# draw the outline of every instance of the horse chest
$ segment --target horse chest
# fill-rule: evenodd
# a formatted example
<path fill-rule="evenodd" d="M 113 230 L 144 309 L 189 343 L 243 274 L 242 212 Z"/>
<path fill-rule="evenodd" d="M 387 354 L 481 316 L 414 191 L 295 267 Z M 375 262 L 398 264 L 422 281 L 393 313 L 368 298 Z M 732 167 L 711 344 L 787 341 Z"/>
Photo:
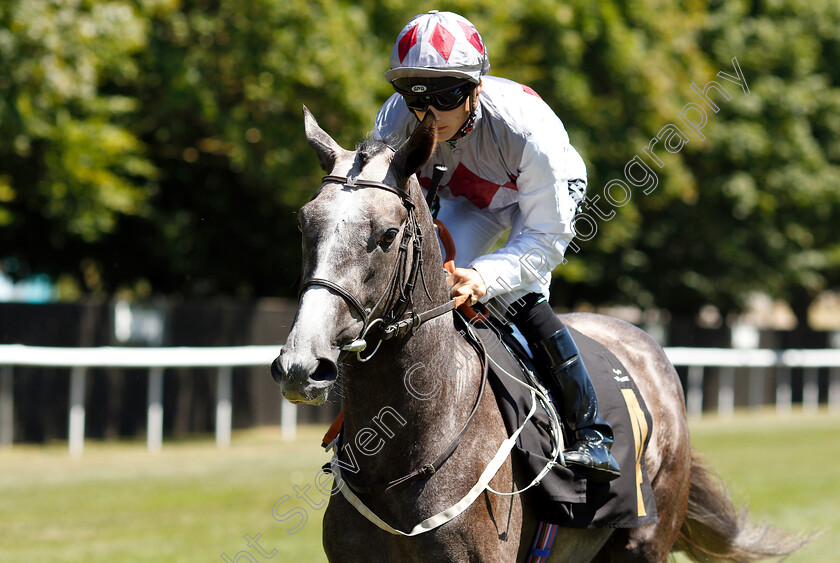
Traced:
<path fill-rule="evenodd" d="M 324 547 L 329 562 L 354 562 L 359 561 L 388 562 L 469 561 L 515 561 L 516 545 L 492 545 L 500 542 L 489 541 L 485 533 L 455 525 L 444 526 L 433 531 L 410 538 L 392 535 L 376 528 L 349 507 L 327 511 L 324 522 Z"/>
<path fill-rule="evenodd" d="M 323 541 L 328 560 L 332 562 L 355 561 L 398 561 L 403 562 L 424 561 L 516 561 L 522 523 L 522 508 L 519 496 L 500 497 L 485 492 L 462 514 L 450 522 L 434 530 L 411 537 L 393 535 L 378 528 L 364 517 L 339 494 L 332 496 L 324 518 Z M 451 476 L 448 485 L 430 482 L 426 491 L 406 493 L 402 498 L 395 496 L 387 505 L 372 499 L 368 505 L 377 515 L 398 529 L 408 530 L 429 514 L 445 508 L 456 502 L 469 487 L 468 481 Z M 502 480 L 509 483 L 511 468 L 509 463 L 500 470 L 502 478 L 497 485 L 503 490 Z"/>
<path fill-rule="evenodd" d="M 383 562 L 396 561 L 404 562 L 439 560 L 458 560 L 455 552 L 462 552 L 444 531 L 435 531 L 409 538 L 400 536 L 396 536 L 379 529 L 362 516 L 341 497 L 332 497 L 324 517 L 323 542 L 328 560 L 332 562 L 357 561 Z M 415 512 L 407 506 L 406 515 Z"/>

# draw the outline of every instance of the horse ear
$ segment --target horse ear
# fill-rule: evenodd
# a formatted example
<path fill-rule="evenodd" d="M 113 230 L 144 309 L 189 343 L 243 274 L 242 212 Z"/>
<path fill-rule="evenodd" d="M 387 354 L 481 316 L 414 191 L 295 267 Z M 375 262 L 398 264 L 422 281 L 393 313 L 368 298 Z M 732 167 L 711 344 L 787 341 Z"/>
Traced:
<path fill-rule="evenodd" d="M 400 185 L 404 185 L 408 178 L 413 174 L 430 159 L 435 149 L 437 141 L 437 130 L 436 119 L 431 111 L 428 111 L 423 120 L 400 150 L 396 154 L 393 161 L 397 167 L 396 171 L 400 180 Z"/>
<path fill-rule="evenodd" d="M 323 170 L 327 172 L 331 172 L 339 156 L 346 151 L 337 143 L 324 131 L 320 127 L 312 114 L 304 104 L 303 107 L 305 131 L 307 140 L 310 145 L 315 151 L 319 159 L 320 164 Z"/>

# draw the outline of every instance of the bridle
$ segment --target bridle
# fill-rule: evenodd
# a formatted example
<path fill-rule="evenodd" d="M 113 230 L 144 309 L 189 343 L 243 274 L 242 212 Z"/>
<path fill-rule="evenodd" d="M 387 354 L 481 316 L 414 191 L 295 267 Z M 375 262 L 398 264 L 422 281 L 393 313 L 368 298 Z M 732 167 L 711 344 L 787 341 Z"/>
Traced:
<path fill-rule="evenodd" d="M 350 291 L 341 285 L 325 278 L 311 278 L 302 282 L 301 293 L 310 286 L 325 286 L 337 294 L 363 318 L 363 327 L 358 338 L 341 347 L 344 353 L 356 353 L 357 360 L 365 362 L 371 359 L 383 341 L 412 332 L 425 322 L 454 309 L 457 303 L 453 300 L 419 314 L 413 311 L 412 294 L 419 276 L 421 280 L 427 297 L 431 301 L 423 273 L 422 241 L 423 237 L 415 212 L 415 205 L 408 191 L 382 182 L 331 175 L 322 177 L 322 187 L 329 183 L 338 183 L 350 188 L 372 188 L 385 190 L 399 196 L 408 213 L 407 219 L 403 224 L 403 231 L 395 265 L 391 273 L 386 289 L 373 307 L 367 307 Z M 364 358 L 361 353 L 368 347 L 366 339 L 375 327 L 379 326 L 379 341 L 373 351 Z M 374 316 L 384 303 L 394 302 L 381 316 Z M 412 248 L 411 260 L 409 264 L 409 244 Z"/>
<path fill-rule="evenodd" d="M 382 341 L 414 331 L 425 322 L 457 308 L 463 302 L 455 299 L 418 314 L 413 311 L 412 295 L 418 276 L 422 281 L 427 298 L 432 302 L 423 275 L 422 234 L 415 212 L 415 205 L 410 195 L 410 189 L 404 190 L 381 182 L 331 175 L 322 177 L 322 187 L 329 183 L 337 183 L 352 188 L 372 188 L 385 190 L 399 196 L 408 213 L 404 226 L 395 266 L 390 276 L 387 288 L 373 307 L 365 307 L 363 303 L 342 285 L 324 278 L 310 278 L 301 284 L 301 293 L 307 288 L 315 285 L 327 287 L 342 297 L 349 306 L 360 314 L 364 322 L 359 338 L 342 347 L 342 353 L 355 352 L 359 361 L 366 362 L 376 353 Z M 352 483 L 344 476 L 342 480 L 356 492 L 369 494 L 387 491 L 396 487 L 405 486 L 435 473 L 454 453 L 475 417 L 484 395 L 487 382 L 488 366 L 485 349 L 480 340 L 468 329 L 464 334 L 469 344 L 475 349 L 480 360 L 482 373 L 479 390 L 470 413 L 460 431 L 434 460 L 399 478 L 373 486 L 363 486 Z M 367 346 L 366 338 L 373 327 L 383 324 L 375 349 L 366 357 L 360 356 Z M 335 462 L 340 454 L 342 434 L 340 432 L 334 443 L 327 447 L 336 447 Z M 395 301 L 380 317 L 374 317 L 377 310 L 388 301 Z M 409 244 L 412 246 L 411 263 L 408 257 Z M 440 172 L 435 179 L 440 180 Z"/>

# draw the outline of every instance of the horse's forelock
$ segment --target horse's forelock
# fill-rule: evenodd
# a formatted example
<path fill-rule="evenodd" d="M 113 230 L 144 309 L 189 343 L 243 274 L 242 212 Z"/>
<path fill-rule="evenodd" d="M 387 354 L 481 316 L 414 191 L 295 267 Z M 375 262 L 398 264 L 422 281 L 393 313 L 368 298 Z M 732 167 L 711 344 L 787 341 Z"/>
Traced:
<path fill-rule="evenodd" d="M 371 158 L 390 148 L 388 144 L 380 140 L 368 139 L 361 142 L 356 146 L 356 150 L 359 156 L 363 158 Z"/>
<path fill-rule="evenodd" d="M 360 172 L 370 162 L 376 157 L 390 149 L 389 145 L 381 141 L 372 139 L 368 139 L 358 144 L 356 148 L 356 165 L 353 167 Z"/>

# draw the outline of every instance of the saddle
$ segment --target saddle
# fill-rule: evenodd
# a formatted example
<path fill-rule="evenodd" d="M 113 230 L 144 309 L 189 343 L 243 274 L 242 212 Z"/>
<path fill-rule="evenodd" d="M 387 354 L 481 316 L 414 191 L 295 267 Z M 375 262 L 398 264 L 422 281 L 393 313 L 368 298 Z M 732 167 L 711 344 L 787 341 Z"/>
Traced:
<path fill-rule="evenodd" d="M 654 498 L 643 457 L 650 436 L 651 416 L 633 380 L 619 360 L 602 345 L 569 327 L 587 367 L 599 398 L 599 410 L 612 426 L 615 440 L 612 451 L 622 469 L 620 478 L 607 482 L 590 482 L 584 476 L 561 464 L 554 463 L 557 441 L 552 435 L 557 415 L 551 402 L 540 402 L 527 386 L 541 388 L 529 355 L 509 326 L 484 316 L 474 316 L 468 321 L 459 311 L 454 316 L 457 327 L 471 340 L 478 341 L 486 353 L 488 366 L 487 381 L 493 389 L 508 435 L 515 438 L 510 451 L 520 487 L 543 524 L 575 528 L 633 528 L 654 523 L 658 520 Z M 339 414 L 325 436 L 322 445 L 327 449 L 338 446 L 344 418 Z M 398 480 L 405 481 L 423 474 L 415 472 Z M 562 440 L 569 443 L 573 436 L 567 435 Z"/>
<path fill-rule="evenodd" d="M 582 475 L 563 465 L 556 465 L 539 480 L 539 484 L 525 492 L 536 509 L 538 517 L 545 522 L 573 528 L 632 528 L 657 522 L 657 514 L 652 490 L 643 458 L 644 451 L 650 438 L 651 416 L 633 380 L 619 360 L 602 345 L 569 327 L 598 394 L 600 413 L 612 424 L 615 440 L 612 451 L 623 471 L 618 479 L 603 483 L 590 482 Z M 468 321 L 456 314 L 461 329 L 472 331 L 483 343 L 488 355 L 490 370 L 487 382 L 492 386 L 509 435 L 521 426 L 531 412 L 534 400 L 530 390 L 513 379 L 533 385 L 539 377 L 527 351 L 516 337 L 511 327 L 491 318 L 476 317 Z M 518 436 L 512 455 L 523 484 L 529 483 L 540 474 L 553 457 L 551 414 L 540 403 Z M 570 444 L 574 437 L 568 432 L 563 441 Z"/>

